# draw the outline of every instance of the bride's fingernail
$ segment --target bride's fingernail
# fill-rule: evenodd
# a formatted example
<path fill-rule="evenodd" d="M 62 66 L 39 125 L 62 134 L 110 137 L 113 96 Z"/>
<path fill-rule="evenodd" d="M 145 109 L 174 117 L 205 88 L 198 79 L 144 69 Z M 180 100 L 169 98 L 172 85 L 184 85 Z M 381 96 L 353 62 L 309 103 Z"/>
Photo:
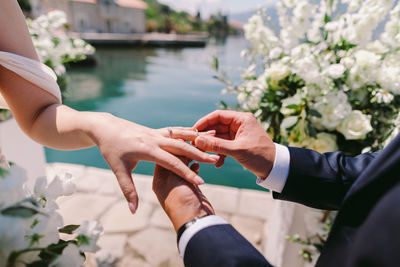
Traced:
<path fill-rule="evenodd" d="M 216 130 L 209 130 L 211 131 L 207 131 L 206 134 L 213 135 L 217 134 L 216 133 Z"/>
<path fill-rule="evenodd" d="M 199 185 L 204 184 L 204 180 L 200 177 L 199 176 L 195 176 L 194 181 L 195 179 L 195 182 Z"/>
<path fill-rule="evenodd" d="M 135 204 L 130 202 L 131 203 L 128 203 L 129 208 L 132 214 L 135 214 L 136 210 L 136 205 Z"/>
<path fill-rule="evenodd" d="M 217 161 L 221 158 L 220 157 L 219 155 L 209 155 L 209 158 L 216 162 Z"/>

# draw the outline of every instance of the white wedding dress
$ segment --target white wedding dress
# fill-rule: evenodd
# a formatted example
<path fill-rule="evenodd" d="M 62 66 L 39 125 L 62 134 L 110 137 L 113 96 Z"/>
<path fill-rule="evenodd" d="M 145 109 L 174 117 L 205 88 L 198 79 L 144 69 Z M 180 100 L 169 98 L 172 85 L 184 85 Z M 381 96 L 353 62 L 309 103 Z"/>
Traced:
<path fill-rule="evenodd" d="M 32 83 L 56 97 L 61 104 L 62 98 L 60 89 L 57 83 L 57 78 L 53 70 L 44 64 L 38 61 L 11 53 L 5 52 L 0 52 L 0 65 L 15 73 L 24 79 Z M 0 108 L 8 109 L 9 108 L 5 100 L 0 93 Z"/>

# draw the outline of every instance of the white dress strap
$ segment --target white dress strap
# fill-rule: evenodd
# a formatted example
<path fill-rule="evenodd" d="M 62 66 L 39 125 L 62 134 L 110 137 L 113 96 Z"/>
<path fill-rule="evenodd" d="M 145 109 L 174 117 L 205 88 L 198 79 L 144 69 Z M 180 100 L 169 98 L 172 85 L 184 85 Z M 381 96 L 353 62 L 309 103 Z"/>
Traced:
<path fill-rule="evenodd" d="M 26 80 L 34 84 L 40 88 L 46 91 L 52 95 L 57 98 L 60 103 L 62 102 L 61 92 L 59 87 L 57 83 L 57 77 L 51 68 L 40 62 L 35 60 L 14 54 L 0 51 L 0 65 L 12 71 Z M 5 100 L 0 93 L 0 108 L 8 109 L 9 108 Z"/>

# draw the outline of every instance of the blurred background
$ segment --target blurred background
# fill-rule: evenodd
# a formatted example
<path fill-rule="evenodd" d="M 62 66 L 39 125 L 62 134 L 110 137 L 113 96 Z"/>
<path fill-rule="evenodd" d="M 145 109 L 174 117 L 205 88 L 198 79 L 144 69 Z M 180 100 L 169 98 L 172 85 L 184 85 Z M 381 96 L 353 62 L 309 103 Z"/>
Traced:
<path fill-rule="evenodd" d="M 229 75 L 233 81 L 240 82 L 240 69 L 245 64 L 240 57 L 240 52 L 249 45 L 243 35 L 243 26 L 254 13 L 257 8 L 273 6 L 274 1 L 255 0 L 247 1 L 208 0 L 204 1 L 197 0 L 183 1 L 159 0 L 19 0 L 26 16 L 34 19 L 53 10 L 63 10 L 66 14 L 68 35 L 81 38 L 93 45 L 97 50 L 84 61 L 68 64 L 66 73 L 62 77 L 64 88 L 64 100 L 66 104 L 78 110 L 109 112 L 119 117 L 154 128 L 173 126 L 192 126 L 198 119 L 220 107 L 220 100 L 231 106 L 236 103 L 236 96 L 220 94 L 225 85 L 213 77 L 215 73 L 212 67 L 213 58 L 218 57 L 220 66 L 230 66 Z M 209 183 L 244 188 L 262 189 L 255 184 L 255 176 L 245 170 L 232 159 L 228 159 L 224 167 L 216 170 L 212 165 L 203 165 L 199 174 Z M 61 162 L 108 168 L 97 148 L 68 152 L 46 149 L 47 162 Z M 141 162 L 135 170 L 136 173 L 152 175 L 154 166 L 150 163 Z M 277 20 L 275 9 L 267 9 L 272 19 Z"/>

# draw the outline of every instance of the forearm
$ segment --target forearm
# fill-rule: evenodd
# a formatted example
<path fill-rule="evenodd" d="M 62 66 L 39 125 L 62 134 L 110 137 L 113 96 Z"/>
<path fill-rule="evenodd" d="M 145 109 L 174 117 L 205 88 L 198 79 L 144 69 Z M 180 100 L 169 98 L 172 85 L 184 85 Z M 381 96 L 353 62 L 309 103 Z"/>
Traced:
<path fill-rule="evenodd" d="M 95 145 L 93 137 L 96 131 L 101 128 L 100 124 L 111 115 L 103 113 L 85 112 L 80 112 L 60 104 L 52 104 L 41 111 L 37 118 L 33 121 L 32 126 L 27 133 L 34 140 L 48 147 L 65 150 L 72 150 L 90 147 Z"/>
<path fill-rule="evenodd" d="M 338 209 L 344 197 L 349 189 L 360 174 L 370 163 L 377 155 L 377 153 L 365 153 L 356 157 L 351 157 L 345 156 L 343 152 L 337 152 L 321 154 L 315 151 L 305 149 L 293 148 L 289 148 L 290 154 L 290 171 L 284 188 L 281 194 L 274 193 L 274 198 L 296 202 L 319 209 Z"/>

